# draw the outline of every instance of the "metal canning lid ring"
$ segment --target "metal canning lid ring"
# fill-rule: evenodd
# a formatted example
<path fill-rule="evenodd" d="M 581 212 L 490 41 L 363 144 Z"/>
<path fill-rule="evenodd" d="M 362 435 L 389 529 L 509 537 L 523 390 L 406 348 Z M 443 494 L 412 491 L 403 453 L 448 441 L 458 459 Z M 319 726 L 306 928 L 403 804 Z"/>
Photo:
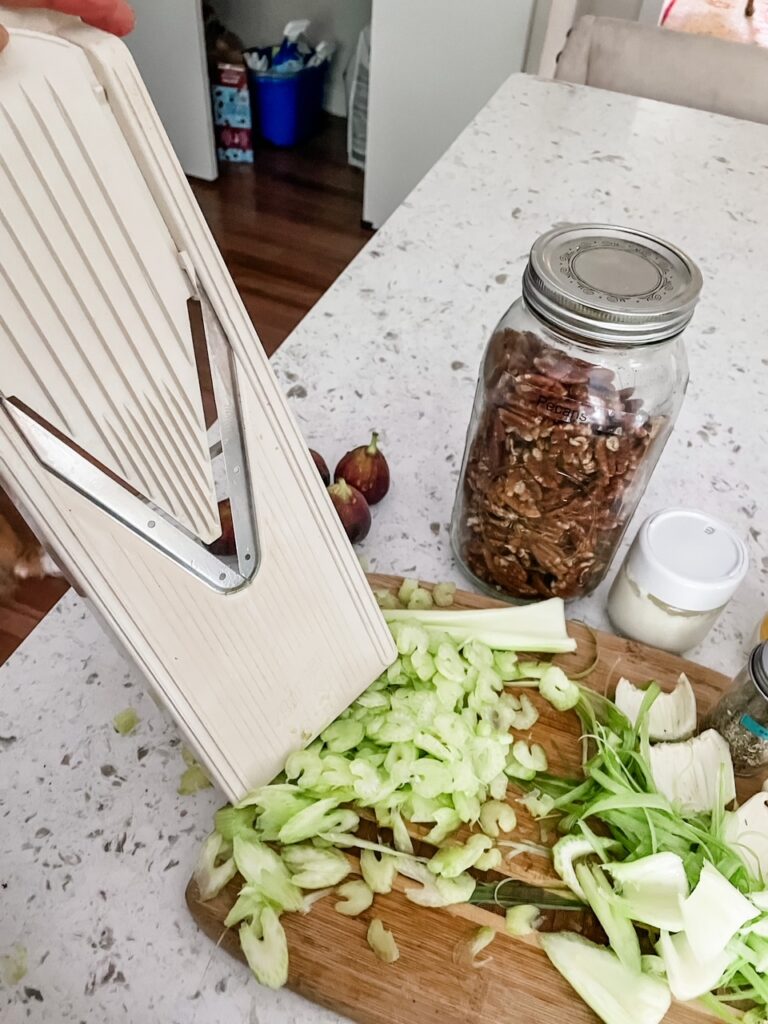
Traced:
<path fill-rule="evenodd" d="M 666 340 L 679 334 L 689 322 L 701 290 L 702 278 L 697 266 L 684 252 L 669 243 L 642 231 L 610 225 L 579 224 L 555 229 L 540 237 L 533 245 L 523 279 L 523 296 L 531 310 L 553 326 L 585 339 L 607 344 L 638 345 Z"/>

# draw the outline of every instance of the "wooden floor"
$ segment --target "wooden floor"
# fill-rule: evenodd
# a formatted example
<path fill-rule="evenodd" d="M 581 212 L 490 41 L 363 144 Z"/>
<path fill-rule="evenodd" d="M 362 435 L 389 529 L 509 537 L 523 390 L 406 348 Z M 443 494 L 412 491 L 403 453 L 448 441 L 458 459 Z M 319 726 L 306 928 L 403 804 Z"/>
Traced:
<path fill-rule="evenodd" d="M 361 226 L 363 173 L 346 164 L 346 120 L 330 117 L 325 130 L 298 150 L 266 150 L 257 154 L 256 173 L 250 167 L 232 165 L 216 183 L 194 182 L 193 189 L 236 282 L 267 353 L 271 355 L 372 235 Z"/>
<path fill-rule="evenodd" d="M 244 300 L 267 353 L 271 355 L 372 235 L 361 226 L 363 174 L 346 164 L 346 121 L 330 117 L 319 134 L 295 150 L 263 149 L 257 152 L 255 166 L 225 166 L 217 183 L 193 181 L 193 189 Z M 4 662 L 68 588 L 63 581 L 49 579 L 22 583 L 13 601 L 0 606 L 0 664 Z M 16 512 L 0 490 L 0 513 L 13 517 Z"/>
<path fill-rule="evenodd" d="M 63 579 L 46 578 L 41 580 L 28 580 L 21 584 L 13 598 L 0 604 L 0 664 L 6 661 L 20 643 L 34 628 L 66 591 L 69 587 Z M 0 488 L 0 513 L 18 530 L 25 530 L 24 522 L 6 494 Z"/>

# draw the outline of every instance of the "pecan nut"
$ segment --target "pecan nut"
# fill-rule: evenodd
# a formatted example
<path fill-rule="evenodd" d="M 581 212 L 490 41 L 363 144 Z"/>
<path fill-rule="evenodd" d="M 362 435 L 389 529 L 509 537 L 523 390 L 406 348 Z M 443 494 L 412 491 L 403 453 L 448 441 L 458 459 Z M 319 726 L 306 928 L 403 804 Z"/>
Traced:
<path fill-rule="evenodd" d="M 665 435 L 663 417 L 649 418 L 633 388 L 618 388 L 612 369 L 570 355 L 531 332 L 502 329 L 492 337 L 484 367 L 485 401 L 471 438 L 461 488 L 456 527 L 459 553 L 472 573 L 486 584 L 520 598 L 575 597 L 593 588 L 604 575 L 638 496 L 638 476 L 656 438 Z"/>

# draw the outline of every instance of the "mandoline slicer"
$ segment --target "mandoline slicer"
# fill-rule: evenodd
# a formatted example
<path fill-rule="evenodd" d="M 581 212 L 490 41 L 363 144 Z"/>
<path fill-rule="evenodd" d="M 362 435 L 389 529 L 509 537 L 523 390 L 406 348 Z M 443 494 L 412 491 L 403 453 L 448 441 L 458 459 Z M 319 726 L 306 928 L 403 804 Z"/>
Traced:
<path fill-rule="evenodd" d="M 0 56 L 0 477 L 53 555 L 159 692 L 207 767 L 231 799 L 277 775 L 290 751 L 307 744 L 395 658 L 392 640 L 236 291 L 127 49 L 122 43 L 69 17 L 0 11 L 12 39 Z M 208 547 L 221 533 L 188 306 L 198 306 L 204 325 L 237 548 L 236 558 L 218 557 Z"/>

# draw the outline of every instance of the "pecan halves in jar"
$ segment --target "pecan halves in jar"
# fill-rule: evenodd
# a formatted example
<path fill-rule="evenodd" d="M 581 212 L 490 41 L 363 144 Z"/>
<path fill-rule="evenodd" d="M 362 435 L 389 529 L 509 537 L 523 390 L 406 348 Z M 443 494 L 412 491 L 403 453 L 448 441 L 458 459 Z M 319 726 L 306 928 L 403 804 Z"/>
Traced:
<path fill-rule="evenodd" d="M 506 327 L 491 339 L 485 380 L 491 387 L 467 456 L 463 488 L 463 514 L 458 533 L 459 553 L 478 579 L 513 596 L 529 598 L 552 596 L 575 597 L 597 584 L 605 571 L 625 525 L 625 499 L 660 424 L 645 417 L 633 388 L 617 389 L 613 370 L 568 355 L 529 332 L 516 332 Z"/>

